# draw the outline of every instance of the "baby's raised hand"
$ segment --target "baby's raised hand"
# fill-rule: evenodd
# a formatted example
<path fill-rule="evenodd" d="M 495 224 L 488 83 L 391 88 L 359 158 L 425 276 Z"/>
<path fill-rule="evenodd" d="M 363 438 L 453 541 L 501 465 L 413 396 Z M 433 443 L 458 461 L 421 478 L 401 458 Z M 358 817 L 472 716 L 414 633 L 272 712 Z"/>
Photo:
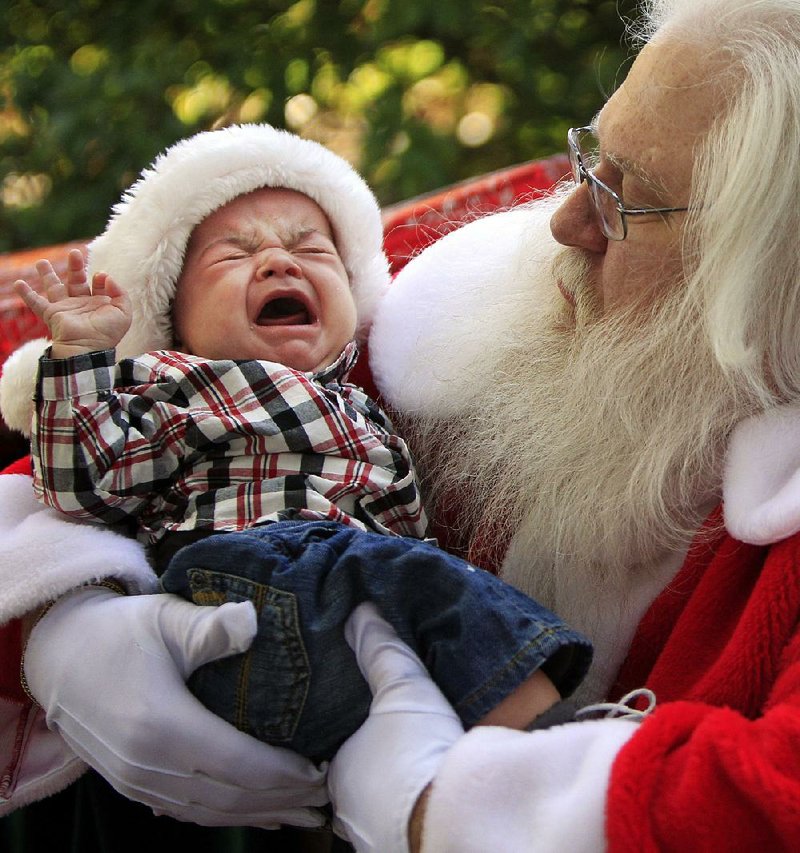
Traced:
<path fill-rule="evenodd" d="M 53 343 L 50 356 L 57 358 L 116 347 L 130 326 L 132 315 L 130 301 L 120 286 L 104 273 L 96 273 L 89 284 L 82 252 L 73 249 L 68 256 L 66 282 L 61 281 L 49 261 L 39 260 L 36 265 L 38 280 L 32 284 L 21 280 L 15 281 L 15 289 L 29 308 L 47 324 Z"/>

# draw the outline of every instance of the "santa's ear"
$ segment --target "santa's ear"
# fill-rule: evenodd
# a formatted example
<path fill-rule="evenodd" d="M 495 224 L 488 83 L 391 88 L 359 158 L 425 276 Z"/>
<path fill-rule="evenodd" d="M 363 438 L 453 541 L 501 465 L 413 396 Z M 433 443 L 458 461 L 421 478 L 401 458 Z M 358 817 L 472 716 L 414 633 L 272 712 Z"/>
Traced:
<path fill-rule="evenodd" d="M 530 314 L 530 305 L 538 298 L 530 285 L 531 269 L 550 263 L 557 247 L 548 228 L 554 204 L 549 199 L 481 217 L 442 237 L 410 261 L 396 277 L 377 310 L 369 338 L 370 367 L 377 386 L 386 402 L 398 411 L 423 413 L 440 417 L 453 416 L 467 405 L 488 371 L 501 342 L 507 339 L 515 321 Z"/>
<path fill-rule="evenodd" d="M 39 359 L 51 342 L 43 337 L 26 343 L 12 353 L 4 363 L 0 377 L 0 413 L 6 425 L 13 430 L 29 437 L 34 409 L 33 401 L 36 385 Z"/>

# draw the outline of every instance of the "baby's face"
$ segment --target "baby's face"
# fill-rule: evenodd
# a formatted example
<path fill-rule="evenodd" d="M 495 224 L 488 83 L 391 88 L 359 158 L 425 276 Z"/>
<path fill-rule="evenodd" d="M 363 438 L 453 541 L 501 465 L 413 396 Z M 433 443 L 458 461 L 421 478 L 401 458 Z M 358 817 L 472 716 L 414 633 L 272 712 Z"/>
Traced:
<path fill-rule="evenodd" d="M 332 363 L 355 334 L 356 310 L 346 271 L 335 244 L 330 223 L 320 207 L 308 197 L 292 190 L 265 188 L 239 197 L 212 213 L 195 228 L 190 239 L 173 307 L 173 325 L 180 349 L 208 359 L 257 359 L 277 362 L 302 371 L 316 371 Z"/>

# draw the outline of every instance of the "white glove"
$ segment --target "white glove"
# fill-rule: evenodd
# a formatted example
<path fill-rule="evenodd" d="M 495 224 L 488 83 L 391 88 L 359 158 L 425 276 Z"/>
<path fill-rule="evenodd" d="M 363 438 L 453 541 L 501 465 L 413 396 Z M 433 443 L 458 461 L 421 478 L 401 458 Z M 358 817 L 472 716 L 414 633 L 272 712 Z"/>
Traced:
<path fill-rule="evenodd" d="M 359 853 L 405 853 L 408 849 L 408 823 L 411 812 L 420 794 L 434 778 L 448 750 L 464 733 L 460 720 L 413 651 L 401 641 L 391 626 L 380 617 L 373 604 L 361 604 L 350 617 L 345 630 L 346 638 L 355 651 L 359 665 L 374 694 L 369 716 L 360 729 L 345 742 L 331 763 L 328 782 L 335 814 L 334 829 L 347 837 Z"/>
<path fill-rule="evenodd" d="M 35 626 L 30 635 L 24 656 L 24 672 L 30 691 L 44 709 L 48 726 L 60 734 L 77 755 L 98 771 L 122 795 L 150 806 L 156 813 L 203 825 L 248 825 L 273 829 L 282 823 L 317 827 L 325 821 L 313 807 L 326 804 L 325 773 L 307 760 L 289 751 L 265 745 L 212 714 L 190 693 L 184 682 L 192 671 L 206 662 L 247 650 L 256 632 L 256 614 L 251 602 L 224 604 L 218 607 L 201 607 L 168 594 L 122 596 L 100 587 L 84 587 L 60 599 Z"/>

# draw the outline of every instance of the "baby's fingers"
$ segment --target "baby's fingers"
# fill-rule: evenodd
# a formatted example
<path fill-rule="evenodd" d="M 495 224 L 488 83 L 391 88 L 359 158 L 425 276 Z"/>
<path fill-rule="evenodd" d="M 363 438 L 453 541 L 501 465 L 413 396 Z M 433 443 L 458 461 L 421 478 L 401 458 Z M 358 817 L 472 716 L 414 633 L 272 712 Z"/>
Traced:
<path fill-rule="evenodd" d="M 42 296 L 25 281 L 20 279 L 14 282 L 14 290 L 20 296 L 27 307 L 41 318 L 49 304 L 48 300 Z"/>
<path fill-rule="evenodd" d="M 67 294 L 66 288 L 49 261 L 43 259 L 36 262 L 35 267 L 37 273 L 39 277 L 41 288 L 51 302 L 64 298 Z"/>
<path fill-rule="evenodd" d="M 92 282 L 92 293 L 96 295 L 113 295 L 116 286 L 113 280 L 104 272 L 98 272 L 93 275 Z"/>
<path fill-rule="evenodd" d="M 66 284 L 67 290 L 70 296 L 87 296 L 91 294 L 86 272 L 86 267 L 82 252 L 78 249 L 74 249 L 69 252 L 67 260 L 67 280 Z"/>
<path fill-rule="evenodd" d="M 112 278 L 107 273 L 99 272 L 93 276 L 92 283 L 92 292 L 96 295 L 105 295 L 114 298 L 125 295 L 124 289 Z"/>

